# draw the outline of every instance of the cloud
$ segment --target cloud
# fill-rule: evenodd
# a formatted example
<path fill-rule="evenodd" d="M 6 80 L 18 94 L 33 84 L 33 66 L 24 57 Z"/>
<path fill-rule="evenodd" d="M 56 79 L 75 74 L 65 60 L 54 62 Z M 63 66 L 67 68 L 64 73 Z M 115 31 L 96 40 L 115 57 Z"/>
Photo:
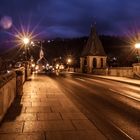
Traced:
<path fill-rule="evenodd" d="M 51 27 L 47 29 L 48 33 L 48 37 L 54 37 L 52 36 L 58 37 L 62 36 L 66 38 L 73 37 L 80 37 L 78 36 L 83 34 L 80 32 L 79 32 L 73 28 L 69 27 L 61 26 L 51 26 Z M 83 35 L 84 37 L 84 34 Z"/>
<path fill-rule="evenodd" d="M 41 29 L 42 29 L 52 36 L 58 36 L 62 37 L 69 36 L 80 36 L 87 35 L 89 34 L 90 26 L 95 20 L 97 24 L 97 28 L 100 33 L 121 34 L 128 28 L 134 24 L 134 23 L 138 25 L 140 24 L 140 1 L 138 0 L 133 1 L 131 0 L 75 0 L 26 0 L 22 1 L 16 0 L 8 1 L 10 0 L 1 0 L 0 11 L 0 15 L 7 15 L 11 16 L 15 25 L 18 23 L 18 19 L 20 19 L 26 22 L 30 20 L 32 24 L 38 24 L 38 22 Z"/>

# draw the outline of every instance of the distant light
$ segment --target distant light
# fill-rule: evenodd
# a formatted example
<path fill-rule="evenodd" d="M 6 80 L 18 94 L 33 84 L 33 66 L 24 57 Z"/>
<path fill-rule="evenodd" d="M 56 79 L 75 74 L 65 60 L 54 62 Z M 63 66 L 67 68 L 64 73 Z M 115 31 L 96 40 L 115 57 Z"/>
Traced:
<path fill-rule="evenodd" d="M 59 64 L 56 64 L 56 69 L 59 69 Z"/>
<path fill-rule="evenodd" d="M 31 44 L 34 44 L 33 40 L 32 42 L 31 40 Z"/>
<path fill-rule="evenodd" d="M 60 65 L 60 69 L 63 70 L 64 68 L 64 66 L 62 65 Z"/>
<path fill-rule="evenodd" d="M 61 66 L 61 69 L 64 69 L 64 66 Z"/>
<path fill-rule="evenodd" d="M 49 43 L 52 41 L 48 40 L 48 44 Z"/>
<path fill-rule="evenodd" d="M 39 68 L 38 64 L 35 68 L 37 71 Z"/>
<path fill-rule="evenodd" d="M 31 42 L 31 46 L 35 46 L 35 44 L 32 40 Z"/>
<path fill-rule="evenodd" d="M 140 49 L 140 43 L 136 43 L 135 46 L 136 49 Z"/>
<path fill-rule="evenodd" d="M 59 64 L 56 64 L 57 67 L 59 67 Z"/>
<path fill-rule="evenodd" d="M 12 71 L 7 70 L 7 73 L 10 73 Z"/>
<path fill-rule="evenodd" d="M 117 60 L 117 58 L 115 57 L 113 57 L 113 60 Z"/>
<path fill-rule="evenodd" d="M 33 69 L 35 66 L 35 64 L 32 64 Z"/>
<path fill-rule="evenodd" d="M 69 59 L 67 61 L 68 63 L 72 63 L 70 62 L 73 60 Z"/>

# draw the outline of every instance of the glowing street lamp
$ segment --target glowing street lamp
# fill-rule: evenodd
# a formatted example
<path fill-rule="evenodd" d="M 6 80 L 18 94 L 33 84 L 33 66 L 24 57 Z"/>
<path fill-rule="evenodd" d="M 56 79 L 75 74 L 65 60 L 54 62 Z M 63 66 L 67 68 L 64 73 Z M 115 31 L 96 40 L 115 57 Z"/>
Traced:
<path fill-rule="evenodd" d="M 34 34 L 35 28 L 30 29 L 29 26 L 25 27 L 26 26 L 21 24 L 21 29 L 19 29 L 15 27 L 14 29 L 15 33 L 14 34 L 10 34 L 15 37 L 14 43 L 15 42 L 17 46 L 19 46 L 25 50 L 23 53 L 24 55 L 24 61 L 26 61 L 25 64 L 25 76 L 26 80 L 28 78 L 27 76 L 27 72 L 28 66 L 30 67 L 31 65 L 28 61 L 27 63 L 28 57 L 28 45 L 30 45 L 34 46 L 34 42 L 30 41 L 36 38 L 39 34 L 40 33 L 35 34 L 35 32 Z M 33 66 L 34 68 L 34 65 Z"/>
<path fill-rule="evenodd" d="M 27 62 L 27 44 L 28 45 L 30 41 L 29 37 L 23 37 L 22 40 L 22 42 L 25 46 L 25 56 L 26 58 L 25 58 Z"/>
<path fill-rule="evenodd" d="M 72 61 L 72 59 L 70 58 L 67 59 L 67 64 L 70 64 Z"/>
<path fill-rule="evenodd" d="M 25 45 L 29 44 L 30 40 L 28 37 L 24 37 L 22 40 Z"/>
<path fill-rule="evenodd" d="M 28 50 L 27 46 L 30 42 L 30 41 L 29 37 L 23 37 L 21 38 L 22 44 L 26 45 L 25 46 L 25 62 L 26 60 L 25 67 L 25 78 L 27 81 L 28 78 L 27 73 L 27 69 L 28 61 L 27 63 L 28 59 L 28 55 L 27 57 L 28 53 L 27 55 L 27 48 Z"/>
<path fill-rule="evenodd" d="M 140 61 L 140 43 L 136 43 L 135 46 L 135 47 L 137 50 L 137 54 L 138 64 Z"/>
<path fill-rule="evenodd" d="M 67 59 L 68 71 L 70 70 L 70 65 L 72 61 L 72 59 L 70 58 Z"/>
<path fill-rule="evenodd" d="M 71 59 L 69 58 L 68 60 L 68 64 L 71 63 Z"/>

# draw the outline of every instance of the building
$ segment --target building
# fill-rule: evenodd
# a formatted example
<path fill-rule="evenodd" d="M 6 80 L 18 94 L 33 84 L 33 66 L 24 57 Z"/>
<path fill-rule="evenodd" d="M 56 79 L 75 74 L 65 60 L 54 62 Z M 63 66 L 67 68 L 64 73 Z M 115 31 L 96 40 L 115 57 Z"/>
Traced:
<path fill-rule="evenodd" d="M 42 47 L 41 47 L 39 55 L 39 59 L 37 61 L 38 70 L 41 71 L 45 70 L 48 63 L 48 62 L 44 56 L 44 52 Z"/>
<path fill-rule="evenodd" d="M 101 42 L 96 32 L 96 30 L 95 26 L 92 26 L 91 28 L 91 32 L 86 45 L 84 48 L 80 58 L 80 68 L 82 72 L 87 73 L 92 73 L 102 70 L 104 71 L 106 67 L 107 63 L 106 64 L 107 58 L 107 57 Z"/>

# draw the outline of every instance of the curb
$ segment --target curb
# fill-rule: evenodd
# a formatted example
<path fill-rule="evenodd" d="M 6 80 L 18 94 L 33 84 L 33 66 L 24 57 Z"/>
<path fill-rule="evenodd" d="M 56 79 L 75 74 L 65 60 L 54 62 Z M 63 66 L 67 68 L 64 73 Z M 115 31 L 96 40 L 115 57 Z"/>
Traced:
<path fill-rule="evenodd" d="M 104 79 L 109 80 L 110 80 L 123 83 L 135 86 L 140 87 L 140 84 L 128 82 L 127 81 L 123 81 L 115 79 L 108 78 L 96 75 L 89 74 L 81 73 L 71 72 L 74 74 L 80 74 L 90 76 Z"/>
<path fill-rule="evenodd" d="M 94 75 L 91 76 L 101 78 L 103 79 L 110 80 L 123 83 L 131 85 L 140 87 L 140 84 L 128 82 L 126 81 L 122 81 L 120 80 L 107 78 Z"/>

